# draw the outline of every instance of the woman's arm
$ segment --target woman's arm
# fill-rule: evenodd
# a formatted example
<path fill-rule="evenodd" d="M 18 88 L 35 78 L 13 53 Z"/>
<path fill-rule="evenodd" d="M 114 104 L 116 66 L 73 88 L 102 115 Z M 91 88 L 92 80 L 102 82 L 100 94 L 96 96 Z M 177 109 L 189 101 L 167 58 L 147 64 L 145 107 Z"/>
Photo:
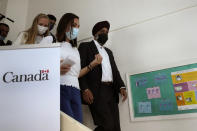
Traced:
<path fill-rule="evenodd" d="M 95 59 L 87 66 L 81 69 L 79 76 L 79 78 L 85 75 L 90 71 L 96 66 L 100 64 L 101 64 L 102 60 L 102 56 L 100 54 L 96 54 L 98 55 L 95 55 Z"/>
<path fill-rule="evenodd" d="M 63 61 L 62 59 L 60 62 L 60 63 L 60 75 L 64 75 L 65 74 L 70 70 L 71 66 L 67 64 L 61 64 Z"/>
<path fill-rule="evenodd" d="M 20 45 L 25 44 L 26 40 L 27 33 L 26 32 L 23 32 L 19 33 L 19 34 L 16 39 L 13 43 L 13 45 Z"/>

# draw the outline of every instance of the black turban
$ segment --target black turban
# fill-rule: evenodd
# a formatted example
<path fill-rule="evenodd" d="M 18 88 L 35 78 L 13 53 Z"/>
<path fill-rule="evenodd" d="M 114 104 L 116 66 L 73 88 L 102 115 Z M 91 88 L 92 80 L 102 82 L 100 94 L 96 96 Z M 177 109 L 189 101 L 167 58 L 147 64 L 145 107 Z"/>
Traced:
<path fill-rule="evenodd" d="M 110 23 L 107 21 L 103 21 L 96 23 L 93 28 L 92 31 L 92 35 L 95 36 L 95 34 L 103 28 L 105 27 L 106 28 L 109 30 L 110 26 Z"/>

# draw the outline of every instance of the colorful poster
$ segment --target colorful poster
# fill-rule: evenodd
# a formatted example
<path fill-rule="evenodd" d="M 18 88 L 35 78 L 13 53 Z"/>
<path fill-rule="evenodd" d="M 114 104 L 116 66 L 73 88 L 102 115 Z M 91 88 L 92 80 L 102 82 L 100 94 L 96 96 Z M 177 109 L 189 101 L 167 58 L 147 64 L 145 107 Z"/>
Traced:
<path fill-rule="evenodd" d="M 178 109 L 178 110 L 182 110 L 197 109 L 197 98 L 196 94 L 197 88 L 197 68 L 193 68 L 193 69 L 179 71 L 177 72 L 172 72 L 171 75 L 174 89 L 177 103 Z"/>
<path fill-rule="evenodd" d="M 150 88 L 147 88 L 146 90 L 148 99 L 159 98 L 161 97 L 160 91 L 160 87 L 154 87 Z"/>
<path fill-rule="evenodd" d="M 159 73 L 155 75 L 154 78 L 155 84 L 159 84 L 163 83 L 167 81 L 167 75 L 164 73 Z"/>
<path fill-rule="evenodd" d="M 151 104 L 151 102 L 139 102 L 138 105 L 138 112 L 141 113 L 152 113 Z"/>
<path fill-rule="evenodd" d="M 136 83 L 135 81 L 136 84 L 136 87 L 146 86 L 147 82 L 147 78 L 143 77 L 141 78 L 136 79 Z"/>
<path fill-rule="evenodd" d="M 184 97 L 183 93 L 175 93 L 177 105 L 179 107 L 180 106 L 184 106 L 185 104 Z"/>
<path fill-rule="evenodd" d="M 188 89 L 191 90 L 195 90 L 193 91 L 197 90 L 197 80 L 193 81 L 186 82 L 188 83 Z"/>
<path fill-rule="evenodd" d="M 169 99 L 161 99 L 159 102 L 160 109 L 159 107 L 160 111 L 172 111 L 173 109 L 173 102 Z"/>

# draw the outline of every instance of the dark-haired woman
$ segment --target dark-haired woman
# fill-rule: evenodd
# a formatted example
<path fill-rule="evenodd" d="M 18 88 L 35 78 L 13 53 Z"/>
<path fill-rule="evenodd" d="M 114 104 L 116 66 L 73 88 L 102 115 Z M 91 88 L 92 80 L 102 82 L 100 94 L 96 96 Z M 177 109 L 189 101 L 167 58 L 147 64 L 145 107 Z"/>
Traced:
<path fill-rule="evenodd" d="M 80 60 L 80 56 L 77 47 L 77 38 L 79 30 L 79 17 L 74 14 L 70 13 L 65 13 L 61 18 L 58 24 L 56 38 L 57 36 L 57 41 L 61 43 L 61 59 L 60 74 L 61 72 L 60 81 L 60 110 L 72 117 L 78 121 L 82 123 L 82 114 L 81 103 L 80 90 L 79 86 L 78 77 L 80 77 L 84 75 L 94 68 L 96 66 L 101 63 L 102 59 L 102 58 L 99 54 L 95 56 L 95 58 L 88 66 L 81 69 Z M 68 63 L 65 62 L 67 61 Z"/>

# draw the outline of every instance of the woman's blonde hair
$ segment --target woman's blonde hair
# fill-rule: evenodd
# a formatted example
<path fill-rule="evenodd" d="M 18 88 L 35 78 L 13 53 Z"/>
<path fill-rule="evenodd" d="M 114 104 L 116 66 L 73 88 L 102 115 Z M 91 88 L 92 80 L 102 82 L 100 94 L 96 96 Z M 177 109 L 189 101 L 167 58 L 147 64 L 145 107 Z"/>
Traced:
<path fill-rule="evenodd" d="M 34 44 L 35 42 L 36 37 L 38 34 L 38 29 L 37 24 L 38 26 L 38 22 L 41 18 L 45 18 L 49 20 L 48 16 L 44 14 L 41 13 L 37 15 L 34 19 L 31 27 L 27 30 L 24 32 L 27 32 L 27 36 L 24 37 L 27 39 L 25 43 L 26 44 Z M 49 33 L 49 26 L 48 24 L 48 29 L 45 34 L 42 35 L 47 36 Z"/>

